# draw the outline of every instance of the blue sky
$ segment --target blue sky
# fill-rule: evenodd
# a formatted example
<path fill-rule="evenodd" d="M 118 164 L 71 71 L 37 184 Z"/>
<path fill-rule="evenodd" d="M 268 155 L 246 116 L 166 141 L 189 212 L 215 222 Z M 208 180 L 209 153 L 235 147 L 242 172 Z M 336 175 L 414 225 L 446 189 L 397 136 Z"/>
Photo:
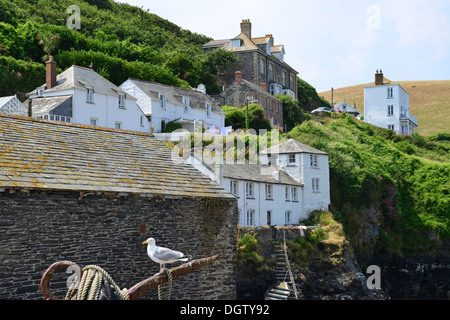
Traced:
<path fill-rule="evenodd" d="M 275 44 L 284 44 L 286 52 L 285 61 L 298 71 L 300 77 L 311 84 L 320 92 L 336 88 L 373 82 L 376 69 L 382 69 L 386 78 L 395 81 L 418 80 L 450 80 L 450 0 L 382 0 L 378 1 L 356 0 L 306 0 L 229 0 L 225 1 L 207 0 L 188 1 L 182 0 L 150 1 L 138 0 L 120 0 L 145 9 L 186 29 L 217 39 L 231 38 L 240 33 L 240 23 L 242 19 L 251 19 L 253 36 L 262 36 L 273 33 Z"/>

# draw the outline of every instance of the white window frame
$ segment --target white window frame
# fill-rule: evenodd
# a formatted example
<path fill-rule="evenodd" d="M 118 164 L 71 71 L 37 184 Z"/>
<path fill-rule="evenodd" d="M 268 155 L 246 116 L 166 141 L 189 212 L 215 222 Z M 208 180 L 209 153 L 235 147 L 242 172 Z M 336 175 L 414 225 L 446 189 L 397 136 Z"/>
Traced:
<path fill-rule="evenodd" d="M 393 91 L 393 87 L 388 87 L 387 90 L 387 97 L 388 99 L 392 99 L 394 98 Z"/>
<path fill-rule="evenodd" d="M 318 156 L 316 155 L 310 154 L 310 164 L 312 168 L 318 168 Z"/>
<path fill-rule="evenodd" d="M 118 107 L 124 109 L 125 109 L 125 94 L 121 93 L 119 93 L 118 96 Z"/>
<path fill-rule="evenodd" d="M 291 200 L 294 202 L 298 202 L 298 191 L 297 187 L 292 186 L 291 189 Z"/>
<path fill-rule="evenodd" d="M 189 110 L 189 98 L 183 98 L 184 110 L 184 112 L 188 112 Z"/>
<path fill-rule="evenodd" d="M 230 180 L 230 191 L 233 195 L 238 196 L 238 181 L 234 180 Z"/>
<path fill-rule="evenodd" d="M 249 226 L 254 226 L 255 224 L 255 210 L 253 209 L 247 209 L 246 216 L 246 225 Z"/>
<path fill-rule="evenodd" d="M 98 118 L 90 118 L 90 125 L 97 126 L 98 124 Z"/>
<path fill-rule="evenodd" d="M 246 182 L 245 186 L 246 188 L 246 198 L 254 198 L 254 184 L 250 182 Z"/>
<path fill-rule="evenodd" d="M 118 121 L 116 121 L 115 124 L 115 129 L 122 129 L 122 122 Z"/>
<path fill-rule="evenodd" d="M 286 210 L 285 213 L 285 225 L 291 225 L 292 211 L 288 210 Z"/>
<path fill-rule="evenodd" d="M 290 192 L 289 188 L 290 188 L 289 186 L 285 186 L 285 201 L 290 201 Z"/>
<path fill-rule="evenodd" d="M 209 117 L 211 116 L 211 112 L 212 108 L 211 109 L 211 104 L 207 103 L 206 106 L 207 116 Z"/>
<path fill-rule="evenodd" d="M 89 103 L 94 103 L 94 88 L 90 87 L 86 87 L 86 102 Z"/>
<path fill-rule="evenodd" d="M 265 184 L 265 194 L 266 200 L 273 200 L 273 186 L 270 184 Z"/>
<path fill-rule="evenodd" d="M 167 98 L 166 95 L 162 94 L 160 94 L 161 106 L 162 109 L 166 109 L 167 102 Z"/>
<path fill-rule="evenodd" d="M 316 193 L 320 192 L 320 187 L 319 183 L 320 179 L 318 178 L 313 178 L 312 181 L 312 192 Z"/>
<path fill-rule="evenodd" d="M 142 114 L 140 117 L 140 126 L 143 127 L 144 127 L 144 117 Z"/>
<path fill-rule="evenodd" d="M 297 163 L 296 160 L 296 155 L 294 154 L 288 154 L 288 164 L 293 165 L 291 164 L 295 164 Z"/>
<path fill-rule="evenodd" d="M 393 124 L 389 124 L 388 127 L 389 130 L 395 131 L 395 125 Z"/>
<path fill-rule="evenodd" d="M 267 225 L 272 225 L 272 210 L 267 210 L 266 213 L 266 221 Z"/>
<path fill-rule="evenodd" d="M 394 114 L 394 106 L 392 105 L 388 105 L 387 108 L 387 115 L 389 116 L 393 116 Z"/>

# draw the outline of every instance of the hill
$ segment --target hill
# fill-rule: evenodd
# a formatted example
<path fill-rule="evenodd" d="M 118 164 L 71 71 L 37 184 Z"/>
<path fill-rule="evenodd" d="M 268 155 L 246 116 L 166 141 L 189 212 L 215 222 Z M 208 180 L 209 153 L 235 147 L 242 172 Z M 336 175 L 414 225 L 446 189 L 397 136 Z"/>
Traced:
<path fill-rule="evenodd" d="M 53 55 L 60 72 L 74 65 L 86 67 L 92 66 L 94 70 L 118 86 L 129 77 L 158 82 L 183 87 L 196 87 L 201 83 L 205 84 L 210 91 L 217 89 L 216 80 L 217 68 L 222 68 L 228 61 L 232 61 L 231 53 L 217 51 L 204 55 L 201 46 L 212 39 L 206 36 L 186 30 L 146 10 L 124 3 L 120 3 L 109 0 L 61 0 L 57 1 L 43 0 L 18 0 L 13 2 L 8 0 L 0 0 L 0 96 L 11 95 L 17 92 L 28 92 L 45 82 L 44 55 Z M 65 22 L 75 13 L 67 10 L 73 4 L 80 9 L 80 29 L 69 29 Z"/>
<path fill-rule="evenodd" d="M 432 81 L 391 81 L 385 78 L 385 81 L 401 85 L 410 95 L 410 110 L 413 115 L 419 119 L 419 134 L 426 136 L 430 136 L 440 133 L 450 133 L 450 100 L 450 80 Z M 356 108 L 362 113 L 364 113 L 364 87 L 375 84 L 372 83 L 334 89 L 333 103 L 338 103 L 345 100 L 352 105 L 356 104 Z M 318 94 L 331 103 L 331 90 L 324 92 Z"/>

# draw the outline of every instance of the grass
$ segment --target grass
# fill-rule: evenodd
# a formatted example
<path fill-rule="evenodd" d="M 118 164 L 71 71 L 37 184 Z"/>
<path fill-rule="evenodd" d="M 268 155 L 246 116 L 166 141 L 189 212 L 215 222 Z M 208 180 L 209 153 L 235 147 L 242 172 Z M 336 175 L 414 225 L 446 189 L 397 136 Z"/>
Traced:
<path fill-rule="evenodd" d="M 450 126 L 447 125 L 450 121 L 450 80 L 432 81 L 401 81 L 395 82 L 385 79 L 385 82 L 399 84 L 409 93 L 410 99 L 410 112 L 419 120 L 419 134 L 426 136 L 430 136 L 439 133 L 450 133 Z M 352 105 L 356 105 L 356 109 L 364 114 L 364 86 L 374 85 L 372 83 L 365 84 L 334 89 L 333 100 L 334 103 L 345 101 Z M 327 91 L 318 94 L 331 103 L 331 91 Z"/>

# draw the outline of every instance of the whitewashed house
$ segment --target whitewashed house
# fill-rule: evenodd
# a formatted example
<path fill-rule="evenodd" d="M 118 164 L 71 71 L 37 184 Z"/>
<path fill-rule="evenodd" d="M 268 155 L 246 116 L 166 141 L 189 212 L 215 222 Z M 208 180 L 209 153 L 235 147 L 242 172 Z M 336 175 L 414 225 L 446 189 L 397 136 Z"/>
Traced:
<path fill-rule="evenodd" d="M 206 93 L 206 88 L 201 84 L 197 90 L 191 90 L 164 84 L 130 78 L 120 85 L 121 89 L 137 99 L 137 103 L 150 121 L 155 132 L 165 132 L 167 124 L 171 122 L 177 122 L 181 124 L 182 128 L 190 132 L 194 132 L 194 128 L 197 123 L 207 130 L 214 126 L 218 130 L 225 125 L 225 114 L 218 105 Z"/>
<path fill-rule="evenodd" d="M 361 113 L 354 107 L 349 103 L 346 101 L 342 101 L 334 106 L 334 108 L 333 108 L 335 112 L 346 113 L 355 116 L 355 117 L 360 115 Z"/>
<path fill-rule="evenodd" d="M 224 164 L 204 164 L 212 161 L 202 161 L 198 158 L 190 157 L 187 161 L 238 198 L 239 224 L 243 226 L 258 226 L 273 225 L 290 226 L 298 224 L 302 220 L 307 219 L 312 210 L 327 210 L 330 203 L 330 188 L 328 154 L 291 139 L 260 152 L 261 164 L 228 164 L 226 160 Z"/>
<path fill-rule="evenodd" d="M 52 59 L 47 62 L 46 83 L 28 94 L 31 100 L 33 117 L 59 121 L 121 129 L 146 132 L 150 132 L 150 123 L 136 103 L 136 99 L 97 73 L 93 69 L 76 66 L 71 67 L 60 74 L 56 76 L 56 63 Z M 24 104 L 28 104 L 27 100 Z"/>
<path fill-rule="evenodd" d="M 22 104 L 20 100 L 18 99 L 16 95 L 12 96 L 0 97 L 0 113 L 4 113 L 9 114 L 23 116 L 28 116 L 28 108 L 26 105 Z"/>
<path fill-rule="evenodd" d="M 404 90 L 400 84 L 385 83 L 382 71 L 377 70 L 375 76 L 375 86 L 364 87 L 364 121 L 373 125 L 395 131 L 398 134 L 410 135 L 418 130 L 418 120 L 410 113 L 409 104 L 409 94 Z"/>

